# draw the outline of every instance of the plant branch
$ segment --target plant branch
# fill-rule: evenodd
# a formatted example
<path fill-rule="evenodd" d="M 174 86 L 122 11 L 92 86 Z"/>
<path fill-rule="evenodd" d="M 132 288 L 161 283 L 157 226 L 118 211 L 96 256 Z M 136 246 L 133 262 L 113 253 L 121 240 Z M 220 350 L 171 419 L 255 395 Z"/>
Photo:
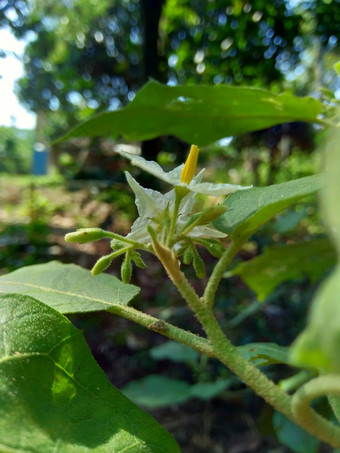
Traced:
<path fill-rule="evenodd" d="M 292 419 L 290 396 L 282 390 L 270 380 L 260 371 L 239 353 L 226 337 L 217 322 L 210 307 L 202 303 L 202 299 L 200 299 L 180 269 L 177 258 L 173 255 L 169 249 L 162 246 L 157 240 L 154 234 L 152 238 L 155 252 L 165 268 L 169 276 L 183 297 L 196 314 L 204 329 L 207 334 L 212 346 L 214 356 L 224 364 L 259 395 L 261 396 L 270 404 L 288 417 Z M 235 247 L 234 255 L 239 248 Z"/>
<path fill-rule="evenodd" d="M 180 204 L 181 204 L 182 198 L 178 193 L 179 192 L 175 191 L 175 195 L 174 212 L 173 210 L 171 221 L 169 233 L 167 241 L 167 246 L 171 246 L 173 238 L 175 231 L 178 215 Z"/>
<path fill-rule="evenodd" d="M 203 297 L 205 304 L 209 307 L 213 307 L 216 292 L 220 283 L 224 273 L 231 262 L 237 253 L 248 238 L 246 238 L 239 242 L 231 241 L 227 249 L 216 264 L 210 277 L 207 285 L 205 289 Z"/>
<path fill-rule="evenodd" d="M 203 354 L 205 354 L 211 357 L 215 357 L 214 352 L 208 340 L 192 333 L 184 330 L 171 324 L 131 307 L 123 305 L 117 305 L 110 308 L 108 311 L 116 315 L 123 317 L 151 330 L 161 334 L 164 336 L 188 346 Z"/>
<path fill-rule="evenodd" d="M 313 379 L 301 387 L 292 397 L 292 405 L 293 413 L 298 423 L 308 431 L 336 448 L 340 448 L 340 427 L 327 420 L 315 412 L 310 406 L 311 401 L 321 396 L 328 395 L 340 395 L 340 380 L 338 375 L 324 375 Z"/>

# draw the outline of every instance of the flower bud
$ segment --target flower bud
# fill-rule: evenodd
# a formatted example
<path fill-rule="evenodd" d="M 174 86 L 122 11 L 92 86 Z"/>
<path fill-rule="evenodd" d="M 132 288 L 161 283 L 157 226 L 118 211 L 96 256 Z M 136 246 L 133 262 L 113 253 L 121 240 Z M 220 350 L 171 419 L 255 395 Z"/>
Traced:
<path fill-rule="evenodd" d="M 192 245 L 190 244 L 185 250 L 183 256 L 183 263 L 188 265 L 189 264 L 192 262 L 193 258 Z"/>
<path fill-rule="evenodd" d="M 213 206 L 209 207 L 202 212 L 199 219 L 199 223 L 198 224 L 202 225 L 208 223 L 209 223 L 215 220 L 219 217 L 226 211 L 226 207 L 223 205 L 216 205 L 218 206 Z"/>
<path fill-rule="evenodd" d="M 130 255 L 131 254 L 127 253 L 123 261 L 121 268 L 121 276 L 122 282 L 126 284 L 130 282 L 131 277 L 132 273 L 132 267 Z"/>
<path fill-rule="evenodd" d="M 193 178 L 196 172 L 199 149 L 196 145 L 192 145 L 188 156 L 182 171 L 181 174 L 180 181 L 189 184 Z"/>
<path fill-rule="evenodd" d="M 206 275 L 204 262 L 203 261 L 199 255 L 194 247 L 193 248 L 193 266 L 196 274 L 198 278 L 202 278 Z"/>
<path fill-rule="evenodd" d="M 113 260 L 112 255 L 107 255 L 102 257 L 96 262 L 96 263 L 92 269 L 91 272 L 93 276 L 97 276 L 98 275 L 108 268 Z"/>
<path fill-rule="evenodd" d="M 74 232 L 66 234 L 65 237 L 66 242 L 86 243 L 99 240 L 108 237 L 108 232 L 105 231 L 99 228 L 82 228 Z"/>

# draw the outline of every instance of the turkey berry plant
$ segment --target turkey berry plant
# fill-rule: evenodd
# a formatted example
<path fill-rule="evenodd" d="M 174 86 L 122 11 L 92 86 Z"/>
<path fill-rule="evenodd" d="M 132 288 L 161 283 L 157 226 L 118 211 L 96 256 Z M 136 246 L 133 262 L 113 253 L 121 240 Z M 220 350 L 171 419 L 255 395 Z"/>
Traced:
<path fill-rule="evenodd" d="M 275 344 L 253 343 L 251 357 L 232 344 L 223 331 L 214 314 L 215 299 L 219 286 L 235 256 L 258 229 L 286 208 L 320 190 L 324 219 L 329 229 L 332 243 L 317 238 L 301 244 L 308 247 L 309 261 L 296 258 L 295 265 L 302 272 L 311 273 L 310 262 L 318 262 L 321 247 L 335 257 L 327 261 L 328 268 L 335 263 L 340 247 L 340 218 L 337 195 L 340 190 L 339 132 L 334 121 L 324 119 L 321 103 L 315 99 L 273 94 L 264 90 L 228 87 L 165 87 L 151 81 L 125 109 L 97 117 L 73 130 L 68 136 L 99 134 L 110 129 L 130 139 L 146 139 L 166 133 L 177 134 L 180 138 L 203 145 L 226 136 L 262 128 L 285 121 L 310 121 L 333 129 L 325 155 L 329 177 L 311 176 L 266 187 L 244 187 L 232 184 L 203 182 L 204 170 L 196 174 L 199 149 L 193 144 L 184 164 L 167 173 L 156 163 L 147 161 L 141 156 L 119 151 L 121 157 L 174 187 L 165 194 L 143 187 L 126 171 L 127 181 L 135 195 L 138 216 L 126 237 L 98 228 L 83 228 L 66 235 L 66 241 L 80 244 L 108 238 L 113 252 L 100 258 L 90 272 L 75 266 L 54 262 L 26 267 L 0 277 L 0 433 L 0 451 L 27 450 L 34 446 L 36 452 L 111 452 L 134 451 L 153 453 L 175 453 L 181 451 L 174 439 L 147 414 L 137 407 L 109 383 L 93 359 L 80 333 L 63 314 L 104 310 L 123 317 L 210 357 L 217 359 L 276 410 L 317 438 L 336 448 L 340 448 L 340 426 L 317 413 L 310 404 L 316 397 L 327 396 L 336 420 L 340 419 L 340 363 L 338 358 L 340 331 L 340 308 L 337 302 L 340 292 L 340 272 L 337 267 L 317 292 L 307 326 L 288 351 Z M 201 324 L 206 336 L 199 336 L 128 305 L 140 289 L 129 283 L 135 266 L 146 268 L 140 252 L 152 254 L 159 260 L 173 284 Z M 259 358 L 262 364 L 283 363 L 294 368 L 311 370 L 288 391 L 267 377 L 255 359 Z M 183 271 L 183 264 L 192 265 L 198 279 L 206 275 L 205 265 L 199 253 L 201 246 L 217 259 L 202 295 L 196 292 Z M 213 204 L 198 212 L 193 211 L 197 194 L 213 197 L 226 196 L 223 204 Z M 118 256 L 122 257 L 121 280 L 103 273 Z M 287 252 L 292 245 L 272 249 L 274 255 L 281 254 L 281 270 L 292 258 Z M 247 262 L 240 272 L 247 283 Z"/>

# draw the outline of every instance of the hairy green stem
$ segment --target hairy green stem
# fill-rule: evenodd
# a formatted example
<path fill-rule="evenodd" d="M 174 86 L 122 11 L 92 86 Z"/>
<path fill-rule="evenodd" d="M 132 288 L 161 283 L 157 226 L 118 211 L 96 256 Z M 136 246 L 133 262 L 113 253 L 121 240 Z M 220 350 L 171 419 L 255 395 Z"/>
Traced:
<path fill-rule="evenodd" d="M 166 270 L 169 276 L 183 297 L 196 314 L 204 329 L 213 347 L 214 355 L 243 381 L 270 404 L 288 417 L 292 419 L 290 396 L 281 390 L 259 370 L 241 355 L 225 336 L 215 318 L 211 309 L 202 302 L 180 269 L 176 257 L 172 254 L 170 250 L 162 246 L 155 240 L 153 240 L 153 246 L 156 253 Z"/>
<path fill-rule="evenodd" d="M 169 233 L 167 241 L 167 246 L 171 246 L 173 238 L 175 232 L 176 224 L 178 216 L 179 209 L 182 199 L 182 198 L 176 191 L 174 207 L 174 212 L 173 210 L 171 221 Z"/>
<path fill-rule="evenodd" d="M 304 385 L 293 395 L 292 404 L 293 413 L 298 423 L 308 431 L 336 448 L 340 448 L 340 427 L 330 422 L 315 412 L 310 406 L 311 401 L 321 396 L 330 395 L 340 395 L 340 380 L 339 375 L 325 375 L 313 379 Z"/>
<path fill-rule="evenodd" d="M 246 238 L 240 242 L 236 242 L 232 241 L 220 259 L 216 264 L 210 277 L 207 285 L 205 289 L 203 297 L 205 304 L 209 307 L 213 307 L 216 292 L 218 288 L 224 273 L 231 262 L 244 243 L 246 242 L 247 238 Z"/>
<path fill-rule="evenodd" d="M 112 307 L 108 310 L 109 312 L 125 318 L 134 322 L 150 330 L 154 331 L 180 343 L 182 343 L 190 347 L 203 354 L 205 354 L 211 357 L 215 357 L 214 352 L 208 340 L 192 333 L 184 330 L 171 324 L 131 307 L 123 305 L 117 305 Z"/>
<path fill-rule="evenodd" d="M 146 246 L 143 244 L 138 242 L 122 236 L 115 233 L 105 231 L 107 234 L 107 238 L 115 239 L 120 241 L 125 242 L 134 246 L 136 247 L 134 248 L 142 249 L 150 252 L 150 249 Z"/>

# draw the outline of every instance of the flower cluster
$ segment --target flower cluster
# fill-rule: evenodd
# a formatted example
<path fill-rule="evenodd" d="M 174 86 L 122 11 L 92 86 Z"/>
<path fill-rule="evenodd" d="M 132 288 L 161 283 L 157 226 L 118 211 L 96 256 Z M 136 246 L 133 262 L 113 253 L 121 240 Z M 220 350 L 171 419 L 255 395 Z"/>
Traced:
<path fill-rule="evenodd" d="M 127 181 L 135 195 L 135 201 L 139 215 L 131 227 L 131 232 L 125 237 L 96 228 L 82 229 L 66 235 L 65 240 L 71 242 L 88 242 L 104 238 L 112 238 L 111 245 L 114 252 L 99 259 L 92 270 L 92 274 L 96 275 L 106 269 L 117 256 L 125 254 L 121 270 L 122 280 L 127 283 L 130 279 L 132 270 L 132 262 L 139 267 L 146 267 L 137 250 L 144 250 L 154 253 L 150 232 L 156 237 L 159 242 L 170 249 L 187 264 L 193 263 L 197 275 L 201 278 L 204 274 L 204 264 L 197 251 L 196 244 L 202 245 L 208 249 L 210 253 L 219 258 L 225 249 L 218 240 L 227 236 L 216 228 L 210 223 L 224 213 L 225 209 L 223 205 L 212 206 L 199 213 L 193 213 L 193 207 L 198 193 L 213 196 L 227 195 L 235 191 L 250 188 L 228 184 L 215 184 L 201 182 L 204 174 L 204 170 L 195 176 L 199 151 L 198 146 L 192 145 L 189 155 L 184 165 L 180 166 L 169 172 L 165 172 L 156 162 L 148 161 L 139 156 L 120 151 L 119 154 L 130 160 L 132 164 L 142 169 L 175 187 L 165 194 L 143 187 L 133 178 L 129 172 L 125 172 Z"/>

